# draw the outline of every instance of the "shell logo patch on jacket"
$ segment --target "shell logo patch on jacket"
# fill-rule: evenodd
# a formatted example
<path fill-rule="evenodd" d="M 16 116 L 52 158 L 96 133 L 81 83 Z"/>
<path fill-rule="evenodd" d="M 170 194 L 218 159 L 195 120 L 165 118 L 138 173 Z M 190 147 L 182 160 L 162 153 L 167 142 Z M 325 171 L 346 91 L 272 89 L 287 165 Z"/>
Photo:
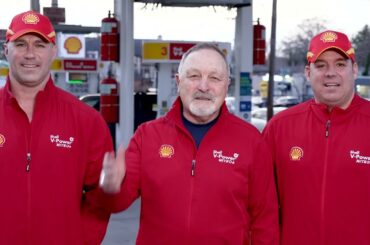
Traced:
<path fill-rule="evenodd" d="M 293 161 L 300 161 L 300 160 L 303 156 L 303 149 L 297 146 L 293 146 L 290 151 L 290 159 Z"/>
<path fill-rule="evenodd" d="M 1 134 L 0 135 L 0 147 L 4 147 L 3 146 L 5 142 L 5 136 Z"/>
<path fill-rule="evenodd" d="M 159 154 L 161 158 L 171 158 L 174 154 L 174 150 L 173 146 L 165 144 L 161 145 L 161 146 L 159 150 Z"/>

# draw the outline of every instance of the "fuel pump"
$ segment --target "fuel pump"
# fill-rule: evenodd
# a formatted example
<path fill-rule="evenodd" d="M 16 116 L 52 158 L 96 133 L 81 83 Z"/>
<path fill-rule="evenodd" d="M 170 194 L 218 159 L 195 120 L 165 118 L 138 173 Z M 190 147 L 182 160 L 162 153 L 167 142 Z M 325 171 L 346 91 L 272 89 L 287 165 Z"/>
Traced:
<path fill-rule="evenodd" d="M 264 65 L 265 63 L 266 42 L 265 27 L 259 23 L 259 19 L 258 18 L 257 23 L 257 24 L 253 26 L 253 64 L 256 65 Z"/>
<path fill-rule="evenodd" d="M 108 124 L 111 123 L 118 123 L 119 119 L 119 104 L 118 83 L 114 77 L 112 71 L 111 64 L 109 67 L 108 76 L 101 81 L 100 84 L 100 112 L 102 116 Z"/>

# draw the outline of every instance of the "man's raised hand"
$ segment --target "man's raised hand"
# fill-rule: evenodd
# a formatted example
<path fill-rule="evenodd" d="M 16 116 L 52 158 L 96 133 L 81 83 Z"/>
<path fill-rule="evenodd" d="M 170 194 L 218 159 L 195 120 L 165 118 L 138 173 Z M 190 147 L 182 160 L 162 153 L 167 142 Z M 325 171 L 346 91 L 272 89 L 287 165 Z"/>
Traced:
<path fill-rule="evenodd" d="M 103 165 L 100 177 L 100 186 L 105 193 L 111 194 L 115 194 L 120 192 L 121 184 L 125 176 L 126 171 L 125 156 L 125 148 L 122 146 L 120 146 L 115 159 L 114 152 L 106 152 L 103 161 Z"/>

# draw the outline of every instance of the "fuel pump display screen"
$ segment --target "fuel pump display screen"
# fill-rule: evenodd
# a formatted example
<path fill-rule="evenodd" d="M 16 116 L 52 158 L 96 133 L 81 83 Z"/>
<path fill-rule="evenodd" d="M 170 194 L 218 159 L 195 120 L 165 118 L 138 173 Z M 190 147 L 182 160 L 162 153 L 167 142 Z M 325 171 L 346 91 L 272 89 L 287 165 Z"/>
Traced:
<path fill-rule="evenodd" d="M 86 73 L 73 73 L 69 72 L 68 79 L 67 83 L 68 82 L 70 84 L 82 84 L 87 83 L 88 77 Z"/>

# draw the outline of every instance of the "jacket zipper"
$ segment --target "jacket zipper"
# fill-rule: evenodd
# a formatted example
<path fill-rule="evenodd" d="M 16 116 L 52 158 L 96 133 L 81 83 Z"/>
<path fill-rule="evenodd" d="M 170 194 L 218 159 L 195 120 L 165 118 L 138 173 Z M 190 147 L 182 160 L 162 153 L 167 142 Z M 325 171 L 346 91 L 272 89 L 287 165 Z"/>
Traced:
<path fill-rule="evenodd" d="M 321 209 L 320 211 L 321 215 L 321 219 L 320 239 L 320 244 L 324 244 L 324 239 L 325 234 L 324 225 L 325 220 L 324 216 L 325 210 L 325 202 L 326 184 L 327 170 L 328 160 L 329 140 L 329 132 L 331 124 L 331 120 L 327 120 L 325 128 L 325 136 L 326 140 L 325 153 L 323 175 L 322 185 L 321 196 Z"/>
<path fill-rule="evenodd" d="M 26 172 L 29 172 L 30 170 L 31 159 L 31 155 L 28 151 L 27 156 L 27 161 L 26 168 Z"/>
<path fill-rule="evenodd" d="M 25 166 L 27 182 L 27 233 L 26 235 L 28 242 L 29 240 L 28 244 L 31 244 L 31 223 L 31 202 L 32 198 L 31 187 L 31 175 L 30 171 L 31 161 L 32 160 L 31 155 L 32 134 L 32 123 L 27 121 L 28 123 L 27 127 L 26 140 L 26 152 L 27 150 L 26 157 L 26 166 Z"/>
<path fill-rule="evenodd" d="M 195 168 L 196 160 L 194 159 L 192 160 L 191 169 L 191 176 L 194 176 L 195 174 Z"/>
<path fill-rule="evenodd" d="M 189 203 L 188 216 L 187 223 L 188 233 L 192 232 L 191 231 L 191 225 L 192 207 L 193 200 L 194 182 L 194 178 L 193 178 L 195 174 L 195 167 L 196 161 L 197 160 L 193 159 L 191 165 L 191 171 L 190 188 L 190 196 Z"/>
<path fill-rule="evenodd" d="M 325 137 L 328 138 L 329 134 L 330 123 L 331 123 L 329 119 L 326 123 Z"/>
<path fill-rule="evenodd" d="M 190 235 L 191 225 L 192 207 L 193 200 L 194 184 L 194 178 L 191 178 L 190 183 L 190 195 L 188 212 L 187 225 L 187 230 Z M 195 171 L 196 159 L 193 159 L 191 162 L 191 167 L 190 176 L 193 177 L 195 176 Z M 184 129 L 183 127 L 179 126 L 180 130 L 184 131 L 185 134 L 192 139 L 193 143 L 194 148 L 195 146 L 195 151 L 197 151 L 197 149 L 195 145 L 195 141 L 194 140 L 188 131 L 189 130 Z"/>

